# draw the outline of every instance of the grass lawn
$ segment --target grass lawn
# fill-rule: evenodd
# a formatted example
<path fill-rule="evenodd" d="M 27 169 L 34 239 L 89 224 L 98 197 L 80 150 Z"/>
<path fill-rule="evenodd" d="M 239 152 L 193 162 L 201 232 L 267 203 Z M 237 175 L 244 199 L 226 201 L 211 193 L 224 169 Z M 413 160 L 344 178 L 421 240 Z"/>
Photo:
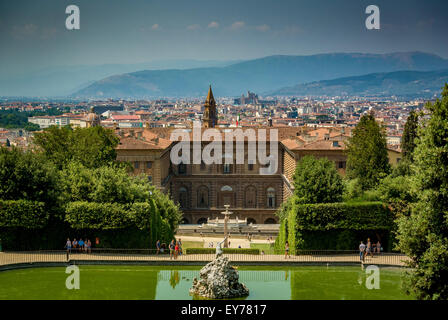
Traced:
<path fill-rule="evenodd" d="M 182 241 L 182 247 L 183 249 L 190 248 L 202 248 L 204 247 L 203 242 L 197 241 Z"/>
<path fill-rule="evenodd" d="M 260 253 L 262 251 L 264 251 L 265 254 L 275 254 L 274 249 L 274 243 L 269 244 L 265 243 L 251 243 L 250 246 L 250 248 L 256 249 L 260 249 Z"/>

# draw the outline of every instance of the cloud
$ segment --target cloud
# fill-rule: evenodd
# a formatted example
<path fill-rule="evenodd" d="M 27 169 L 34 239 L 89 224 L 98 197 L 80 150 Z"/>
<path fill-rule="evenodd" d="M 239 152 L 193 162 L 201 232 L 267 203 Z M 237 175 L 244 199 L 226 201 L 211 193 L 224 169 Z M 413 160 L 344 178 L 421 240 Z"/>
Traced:
<path fill-rule="evenodd" d="M 230 29 L 235 30 L 241 29 L 242 28 L 246 25 L 245 24 L 243 21 L 239 21 L 235 22 L 231 25 Z"/>
<path fill-rule="evenodd" d="M 270 30 L 271 29 L 269 25 L 265 24 L 261 25 L 255 27 L 256 29 L 257 30 L 262 32 L 266 32 Z"/>
<path fill-rule="evenodd" d="M 303 33 L 303 29 L 298 26 L 294 25 L 289 26 L 285 27 L 285 31 L 286 33 L 295 34 L 299 34 Z"/>
<path fill-rule="evenodd" d="M 160 24 L 154 24 L 151 26 L 151 30 L 158 30 L 162 28 L 158 25 Z"/>
<path fill-rule="evenodd" d="M 195 24 L 187 26 L 187 30 L 196 30 L 200 29 L 200 25 L 198 24 Z"/>
<path fill-rule="evenodd" d="M 211 21 L 213 22 L 210 22 L 207 28 L 217 28 L 219 27 L 219 23 L 215 21 Z"/>

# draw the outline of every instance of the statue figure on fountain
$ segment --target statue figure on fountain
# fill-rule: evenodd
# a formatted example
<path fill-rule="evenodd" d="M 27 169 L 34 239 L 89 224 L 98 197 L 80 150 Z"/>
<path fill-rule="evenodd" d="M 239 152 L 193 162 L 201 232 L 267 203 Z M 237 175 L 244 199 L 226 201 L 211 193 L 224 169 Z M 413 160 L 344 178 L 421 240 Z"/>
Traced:
<path fill-rule="evenodd" d="M 226 241 L 228 237 L 226 236 L 223 241 L 222 241 L 218 243 L 217 242 L 216 251 L 216 258 L 220 257 L 221 256 L 223 252 L 222 248 L 222 244 Z"/>
<path fill-rule="evenodd" d="M 242 297 L 249 295 L 249 291 L 245 285 L 239 282 L 239 276 L 237 270 L 232 266 L 231 266 L 228 258 L 223 256 L 223 252 L 222 245 L 224 244 L 228 237 L 226 236 L 223 241 L 219 242 L 216 247 L 216 254 L 215 259 L 200 270 L 200 275 L 199 279 L 195 278 L 193 280 L 193 285 L 190 290 L 190 294 L 197 296 L 215 299 L 224 299 Z"/>

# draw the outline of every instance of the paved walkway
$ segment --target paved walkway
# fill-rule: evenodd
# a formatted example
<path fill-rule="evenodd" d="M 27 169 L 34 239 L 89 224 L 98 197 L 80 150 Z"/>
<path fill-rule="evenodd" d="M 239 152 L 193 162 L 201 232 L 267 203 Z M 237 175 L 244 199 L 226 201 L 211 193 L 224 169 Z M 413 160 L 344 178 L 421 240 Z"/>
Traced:
<path fill-rule="evenodd" d="M 331 255 L 327 254 L 323 255 L 318 254 L 293 256 L 286 258 L 282 255 L 260 255 L 238 254 L 223 254 L 228 257 L 234 263 L 243 262 L 260 263 L 265 264 L 270 262 L 275 263 L 338 263 L 360 263 L 358 254 L 337 254 Z M 214 254 L 197 254 L 181 255 L 176 259 L 172 259 L 167 254 L 162 255 L 110 253 L 102 253 L 80 254 L 70 254 L 70 261 L 109 261 L 126 262 L 131 261 L 142 262 L 146 261 L 151 262 L 165 261 L 176 262 L 207 262 L 213 260 L 215 256 Z M 67 261 L 66 253 L 58 251 L 41 253 L 37 252 L 6 252 L 0 253 L 0 265 L 18 264 L 22 263 L 63 262 Z M 396 254 L 382 254 L 381 256 L 367 257 L 365 263 L 367 264 L 404 266 L 407 256 Z"/>
<path fill-rule="evenodd" d="M 208 237 L 192 236 L 188 236 L 176 235 L 176 239 L 182 239 L 182 242 L 202 242 L 204 248 L 208 248 L 211 242 L 213 243 L 213 247 L 216 248 L 217 243 L 222 241 L 224 237 Z M 250 248 L 250 243 L 261 244 L 273 244 L 274 241 L 263 240 L 259 239 L 252 239 L 250 242 L 248 239 L 240 238 L 231 238 L 229 239 L 230 243 L 230 248 L 237 248 L 241 245 L 241 248 Z"/>

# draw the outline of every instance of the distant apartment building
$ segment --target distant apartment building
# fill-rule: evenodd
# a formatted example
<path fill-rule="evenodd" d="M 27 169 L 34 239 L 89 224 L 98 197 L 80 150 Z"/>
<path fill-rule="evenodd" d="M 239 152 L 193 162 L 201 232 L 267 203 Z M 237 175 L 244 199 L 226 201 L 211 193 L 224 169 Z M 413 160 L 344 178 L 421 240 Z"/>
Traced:
<path fill-rule="evenodd" d="M 43 129 L 47 128 L 51 126 L 66 126 L 70 124 L 70 119 L 69 117 L 61 116 L 36 116 L 34 117 L 30 117 L 28 118 L 28 122 L 33 123 L 39 125 L 40 128 Z"/>

